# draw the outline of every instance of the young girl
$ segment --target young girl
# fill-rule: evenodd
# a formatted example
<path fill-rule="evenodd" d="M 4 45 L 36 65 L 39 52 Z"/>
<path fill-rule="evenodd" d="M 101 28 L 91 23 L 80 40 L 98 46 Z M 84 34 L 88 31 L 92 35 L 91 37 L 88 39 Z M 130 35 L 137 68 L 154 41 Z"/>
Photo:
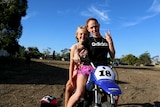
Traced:
<path fill-rule="evenodd" d="M 84 62 L 81 62 L 77 61 L 79 62 L 74 61 L 74 55 L 78 53 L 76 53 L 75 54 L 75 50 L 77 50 L 84 40 L 89 37 L 89 34 L 85 26 L 79 26 L 77 29 L 76 33 L 77 43 L 73 45 L 72 46 L 70 50 L 70 60 L 69 75 L 69 79 L 66 85 L 65 98 L 65 107 L 71 107 L 80 99 L 83 94 L 85 89 L 85 85 L 87 80 L 87 78 L 89 74 L 93 69 L 91 65 L 83 65 Z M 79 56 L 80 54 L 81 59 L 83 59 L 87 58 L 87 53 L 88 53 L 86 49 L 83 49 L 78 51 Z M 74 89 L 75 91 L 73 94 Z"/>

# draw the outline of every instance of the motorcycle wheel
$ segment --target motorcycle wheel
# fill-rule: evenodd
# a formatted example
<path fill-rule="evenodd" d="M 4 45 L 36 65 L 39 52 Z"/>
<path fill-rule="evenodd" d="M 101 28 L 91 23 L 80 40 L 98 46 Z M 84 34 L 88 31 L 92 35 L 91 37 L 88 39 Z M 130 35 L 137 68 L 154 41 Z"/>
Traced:
<path fill-rule="evenodd" d="M 103 102 L 101 105 L 101 107 L 113 107 L 115 106 L 110 103 L 108 102 Z"/>
<path fill-rule="evenodd" d="M 89 105 L 88 106 L 88 101 L 83 98 L 82 97 L 74 107 L 88 107 Z"/>

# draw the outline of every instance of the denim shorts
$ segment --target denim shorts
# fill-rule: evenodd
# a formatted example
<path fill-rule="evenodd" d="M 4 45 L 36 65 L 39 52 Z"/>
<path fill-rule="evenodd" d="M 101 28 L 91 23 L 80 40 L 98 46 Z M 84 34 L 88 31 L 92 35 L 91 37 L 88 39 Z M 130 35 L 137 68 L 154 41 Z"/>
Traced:
<path fill-rule="evenodd" d="M 87 77 L 89 76 L 90 72 L 91 72 L 95 69 L 90 65 L 83 65 L 79 68 L 78 73 L 79 76 L 81 74 Z"/>

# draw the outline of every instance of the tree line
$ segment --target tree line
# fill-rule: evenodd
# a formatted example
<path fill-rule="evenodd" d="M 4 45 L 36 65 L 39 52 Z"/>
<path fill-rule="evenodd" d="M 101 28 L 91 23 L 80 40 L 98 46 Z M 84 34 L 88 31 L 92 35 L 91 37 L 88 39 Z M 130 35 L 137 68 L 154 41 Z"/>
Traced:
<path fill-rule="evenodd" d="M 42 51 L 41 53 L 37 47 L 28 47 L 28 50 L 23 46 L 21 46 L 18 55 L 17 53 L 17 57 L 25 57 L 25 55 L 26 51 L 27 51 L 30 50 L 31 58 L 42 59 L 58 60 L 62 60 L 63 57 L 65 60 L 69 60 L 69 54 L 70 56 L 69 49 L 67 48 L 63 49 L 62 48 L 61 53 L 59 53 L 54 50 L 51 52 L 51 48 L 47 47 L 49 48 L 43 49 L 43 53 Z"/>
<path fill-rule="evenodd" d="M 140 55 L 141 56 L 136 57 L 136 56 L 132 54 L 122 55 L 122 57 L 120 58 L 110 59 L 110 62 L 113 62 L 118 65 L 120 64 L 123 65 L 134 65 L 138 66 L 142 64 L 145 65 L 151 65 L 153 60 L 152 60 L 151 56 L 149 52 L 145 52 Z M 51 48 L 44 49 L 42 53 L 39 51 L 37 47 L 29 47 L 31 51 L 31 57 L 34 58 L 38 58 L 38 60 L 41 56 L 42 59 L 59 60 L 62 60 L 62 58 L 65 60 L 69 61 L 70 57 L 70 52 L 68 48 L 65 48 L 61 50 L 61 53 L 57 53 L 55 50 L 52 52 L 51 53 Z M 25 49 L 27 48 L 22 47 L 24 48 L 21 48 L 19 55 L 19 57 L 25 57 Z M 159 63 L 158 60 L 154 60 L 157 62 L 157 64 Z"/>
<path fill-rule="evenodd" d="M 139 57 L 134 56 L 136 55 L 131 54 L 123 55 L 122 58 L 118 59 L 114 59 L 114 61 L 115 61 L 118 66 L 118 64 L 127 65 L 133 65 L 138 66 L 142 64 L 145 65 L 151 65 L 152 63 L 151 57 L 149 52 L 144 52 L 146 53 L 142 53 Z"/>
<path fill-rule="evenodd" d="M 140 55 L 138 57 L 132 54 L 122 55 L 122 57 L 120 58 L 110 59 L 110 62 L 114 62 L 117 65 L 121 64 L 122 65 L 134 65 L 138 66 L 142 64 L 145 65 L 151 65 L 154 60 L 157 64 L 159 63 L 157 59 L 152 60 L 154 59 L 152 58 L 151 57 L 151 56 L 149 52 L 145 52 Z M 55 60 L 62 60 L 62 57 L 64 61 L 65 60 L 69 61 L 70 57 L 70 52 L 68 48 L 65 48 L 61 50 L 61 53 L 57 53 L 54 49 L 52 53 L 51 51 L 51 48 L 44 49 L 42 53 L 39 51 L 37 47 L 29 47 L 31 51 L 31 56 L 32 58 L 36 58 Z M 18 55 L 18 57 L 25 57 L 25 53 L 26 49 L 25 47 L 21 47 L 20 52 Z M 159 56 L 155 56 L 158 58 L 159 58 Z"/>

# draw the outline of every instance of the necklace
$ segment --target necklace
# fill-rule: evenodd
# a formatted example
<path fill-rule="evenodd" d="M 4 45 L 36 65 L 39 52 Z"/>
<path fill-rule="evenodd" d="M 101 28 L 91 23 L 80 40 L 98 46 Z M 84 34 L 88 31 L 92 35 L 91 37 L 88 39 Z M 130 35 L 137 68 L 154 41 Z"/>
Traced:
<path fill-rule="evenodd" d="M 105 41 L 103 39 L 101 35 L 100 37 L 96 38 L 95 38 L 93 37 L 94 42 L 96 42 L 98 41 L 96 40 L 97 38 L 99 43 L 100 41 L 99 42 L 100 38 L 102 43 L 103 42 Z"/>
<path fill-rule="evenodd" d="M 97 40 L 93 37 L 94 42 L 97 42 Z"/>

